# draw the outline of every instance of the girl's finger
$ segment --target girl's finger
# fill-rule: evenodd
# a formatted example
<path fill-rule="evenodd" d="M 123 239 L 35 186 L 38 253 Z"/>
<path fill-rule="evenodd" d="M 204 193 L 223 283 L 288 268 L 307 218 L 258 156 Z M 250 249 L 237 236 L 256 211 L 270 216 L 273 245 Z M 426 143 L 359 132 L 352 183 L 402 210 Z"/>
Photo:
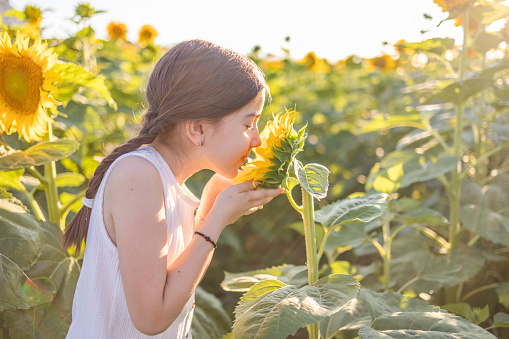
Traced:
<path fill-rule="evenodd" d="M 257 186 L 258 182 L 255 182 L 247 181 L 240 184 L 236 185 L 238 187 L 239 191 L 240 192 L 244 192 L 251 191 L 255 190 L 256 186 Z"/>

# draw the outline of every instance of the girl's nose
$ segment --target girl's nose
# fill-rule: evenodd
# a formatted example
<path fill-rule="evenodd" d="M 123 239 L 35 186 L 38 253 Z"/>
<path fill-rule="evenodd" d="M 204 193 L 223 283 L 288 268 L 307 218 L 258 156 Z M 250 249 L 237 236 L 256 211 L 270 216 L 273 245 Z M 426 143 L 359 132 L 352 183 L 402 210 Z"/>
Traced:
<path fill-rule="evenodd" d="M 252 148 L 255 148 L 260 146 L 261 144 L 261 140 L 260 135 L 257 129 L 255 132 L 255 136 L 252 138 L 251 143 Z"/>

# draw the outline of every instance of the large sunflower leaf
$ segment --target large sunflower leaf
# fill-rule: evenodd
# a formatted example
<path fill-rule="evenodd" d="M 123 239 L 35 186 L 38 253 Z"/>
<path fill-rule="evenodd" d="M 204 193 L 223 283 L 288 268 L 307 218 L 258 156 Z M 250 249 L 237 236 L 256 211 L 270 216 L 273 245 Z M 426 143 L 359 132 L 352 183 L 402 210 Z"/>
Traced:
<path fill-rule="evenodd" d="M 244 292 L 248 291 L 253 285 L 265 280 L 278 280 L 286 284 L 301 286 L 306 284 L 308 280 L 307 271 L 307 266 L 303 265 L 298 266 L 285 264 L 285 265 L 263 269 L 239 273 L 233 273 L 225 272 L 225 277 L 221 285 L 223 289 L 227 291 Z"/>
<path fill-rule="evenodd" d="M 450 256 L 446 255 L 440 255 L 436 256 L 424 249 L 412 250 L 412 247 L 416 246 L 409 243 L 407 247 L 409 247 L 405 254 L 396 256 L 396 251 L 393 259 L 391 262 L 393 279 L 401 286 L 407 284 L 411 278 L 413 282 L 407 286 L 417 293 L 423 292 L 427 293 L 431 290 L 437 290 L 443 287 L 451 287 L 467 281 L 480 271 L 484 264 L 484 259 L 481 253 L 476 248 L 468 247 L 459 247 L 453 250 Z M 400 247 L 397 252 L 401 252 L 404 247 L 395 242 L 409 242 L 405 239 L 400 239 L 396 238 L 394 245 Z"/>
<path fill-rule="evenodd" d="M 235 338 L 251 338 L 255 339 L 268 338 L 285 338 L 308 324 L 312 324 L 339 311 L 349 301 L 357 295 L 359 289 L 359 285 L 356 279 L 350 276 L 335 274 L 319 279 L 314 285 L 307 285 L 301 288 L 284 284 L 276 280 L 268 280 L 255 285 L 241 300 L 235 311 L 236 319 L 233 327 Z"/>
<path fill-rule="evenodd" d="M 493 242 L 507 246 L 509 246 L 509 217 L 503 214 L 500 214 L 491 210 L 486 203 L 482 205 L 470 205 L 462 207 L 460 215 L 462 223 L 466 228 L 484 238 Z"/>
<path fill-rule="evenodd" d="M 40 142 L 35 145 L 30 147 L 24 151 L 20 151 L 9 154 L 0 158 L 0 171 L 9 171 L 28 167 L 41 165 L 67 157 L 72 154 L 78 149 L 79 145 L 77 141 L 66 139 L 60 139 L 53 141 L 46 141 Z"/>
<path fill-rule="evenodd" d="M 388 291 L 381 293 L 367 289 L 361 288 L 358 296 L 350 301 L 344 308 L 330 317 L 320 321 L 320 330 L 323 337 L 330 338 L 335 335 L 338 331 L 358 329 L 363 326 L 371 324 L 373 320 L 383 314 L 389 314 L 397 312 L 440 312 L 439 307 L 431 305 L 427 303 L 392 291 Z"/>
<path fill-rule="evenodd" d="M 326 206 L 323 208 L 315 212 L 315 220 L 327 228 L 331 228 L 353 222 L 355 221 L 368 222 L 382 215 L 385 212 L 387 195 L 382 193 L 365 196 L 341 200 Z"/>
<path fill-rule="evenodd" d="M 382 315 L 376 319 L 370 327 L 364 325 L 359 331 L 359 339 L 377 339 L 382 338 L 405 339 L 409 337 L 419 339 L 444 339 L 448 338 L 477 339 L 497 339 L 491 333 L 461 317 L 447 313 L 431 312 L 397 312 L 395 313 Z"/>
<path fill-rule="evenodd" d="M 51 281 L 44 277 L 30 279 L 24 271 L 32 267 L 38 258 L 43 242 L 43 238 L 39 229 L 39 222 L 21 206 L 3 198 L 0 202 L 0 311 L 4 310 L 25 309 L 51 300 L 55 291 L 55 287 Z"/>
<path fill-rule="evenodd" d="M 384 160 L 373 167 L 367 180 L 366 189 L 368 190 L 373 187 L 379 176 L 383 176 L 387 180 L 393 183 L 395 189 L 405 188 L 416 182 L 423 182 L 434 179 L 451 171 L 457 167 L 457 158 L 449 155 L 444 155 L 439 157 L 433 161 L 428 160 L 424 157 L 412 151 L 394 151 L 387 156 Z M 398 169 L 391 177 L 388 173 L 390 169 Z M 402 178 L 401 180 L 399 170 L 402 164 Z M 382 187 L 388 186 L 385 182 L 384 186 L 378 185 Z"/>
<path fill-rule="evenodd" d="M 485 78 L 471 78 L 473 79 L 468 79 L 461 82 L 455 82 L 450 84 L 445 87 L 439 89 L 428 98 L 427 97 L 426 104 L 434 101 L 439 101 L 450 102 L 456 105 L 459 105 L 475 94 L 483 90 L 484 89 L 493 85 L 493 80 Z"/>
<path fill-rule="evenodd" d="M 199 287 L 196 290 L 195 305 L 192 326 L 192 333 L 193 337 L 207 339 L 215 339 L 219 338 L 227 333 L 231 330 L 232 321 L 228 313 L 224 309 L 221 303 L 221 301 L 212 294 L 207 292 L 203 288 Z"/>
<path fill-rule="evenodd" d="M 405 43 L 398 45 L 400 46 L 413 49 L 420 52 L 428 52 L 440 55 L 444 54 L 446 51 L 454 46 L 454 39 L 448 38 L 434 38 L 423 41 L 412 43 Z"/>
<path fill-rule="evenodd" d="M 320 199 L 326 197 L 328 189 L 329 182 L 328 181 L 328 176 L 330 172 L 325 166 L 318 164 L 313 163 L 303 166 L 297 161 L 294 162 L 295 173 L 298 180 L 302 187 L 314 197 Z"/>
<path fill-rule="evenodd" d="M 0 187 L 4 187 L 8 189 L 14 189 L 19 191 L 23 191 L 26 189 L 25 188 L 20 181 L 20 178 L 24 172 L 22 168 L 18 170 L 12 171 L 1 171 L 0 174 Z"/>
<path fill-rule="evenodd" d="M 113 99 L 105 83 L 105 78 L 102 76 L 98 76 L 85 70 L 85 69 L 75 64 L 69 63 L 57 63 L 51 69 L 59 75 L 63 83 L 61 87 L 64 89 L 61 94 L 57 93 L 55 94 L 56 100 L 63 101 L 65 105 L 79 89 L 79 86 L 83 86 L 94 90 L 104 98 L 108 102 L 109 106 L 116 109 L 117 105 Z"/>
<path fill-rule="evenodd" d="M 62 233 L 58 225 L 45 222 L 38 225 L 44 240 L 38 260 L 26 273 L 29 277 L 37 279 L 45 279 L 51 282 L 55 288 L 53 302 L 40 304 L 27 310 L 8 311 L 4 313 L 4 327 L 8 329 L 11 338 L 25 338 L 33 336 L 33 328 L 36 327 L 41 337 L 52 338 L 65 338 L 71 321 L 71 310 L 75 289 L 79 275 L 80 266 L 77 258 L 67 256 L 62 249 Z"/>

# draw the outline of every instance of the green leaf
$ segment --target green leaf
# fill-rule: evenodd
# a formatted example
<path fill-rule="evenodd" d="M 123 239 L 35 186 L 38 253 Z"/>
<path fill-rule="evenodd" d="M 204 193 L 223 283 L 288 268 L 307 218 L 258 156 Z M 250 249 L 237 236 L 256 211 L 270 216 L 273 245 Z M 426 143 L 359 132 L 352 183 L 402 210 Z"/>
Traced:
<path fill-rule="evenodd" d="M 24 171 L 23 169 L 18 169 L 20 170 L 10 171 L 1 171 L 0 174 L 0 187 L 3 187 L 9 189 L 14 189 L 20 191 L 25 191 L 25 188 L 20 181 L 20 177 L 21 177 Z"/>
<path fill-rule="evenodd" d="M 320 321 L 320 332 L 324 338 L 330 338 L 340 331 L 347 330 L 354 330 L 366 325 L 370 325 L 374 319 L 384 314 L 389 314 L 397 312 L 440 312 L 439 307 L 431 305 L 423 301 L 418 300 L 390 291 L 380 293 L 361 287 L 358 297 L 352 300 L 342 309 L 330 317 Z"/>
<path fill-rule="evenodd" d="M 442 225 L 447 225 L 447 219 L 438 211 L 422 207 L 420 208 L 408 211 L 400 215 L 400 217 L 404 222 L 405 224 L 410 225 L 415 224 L 435 226 Z"/>
<path fill-rule="evenodd" d="M 449 102 L 457 105 L 461 104 L 472 96 L 481 91 L 493 85 L 493 80 L 484 78 L 473 78 L 471 79 L 467 79 L 462 82 L 458 82 L 452 83 L 442 88 L 440 88 L 424 101 L 428 103 L 435 101 Z"/>
<path fill-rule="evenodd" d="M 454 46 L 454 39 L 448 38 L 434 38 L 423 41 L 414 43 L 406 43 L 400 44 L 401 46 L 413 49 L 419 52 L 428 52 L 440 55 L 443 55 L 446 51 Z"/>
<path fill-rule="evenodd" d="M 497 20 L 505 18 L 509 16 L 509 7 L 498 3 L 492 3 L 487 5 L 479 6 L 475 6 L 471 7 L 471 14 L 474 19 L 478 22 L 485 25 L 488 25 Z"/>
<path fill-rule="evenodd" d="M 61 139 L 54 141 L 46 141 L 40 142 L 24 151 L 18 151 L 2 157 L 0 157 L 0 171 L 9 171 L 28 167 L 41 165 L 64 158 L 74 153 L 78 149 L 79 145 L 77 141 L 66 139 Z"/>
<path fill-rule="evenodd" d="M 0 202 L 0 311 L 7 309 L 25 309 L 51 300 L 54 287 L 47 279 L 29 279 L 24 271 L 32 267 L 38 258 L 43 242 L 43 238 L 39 230 L 39 226 L 38 221 L 21 206 L 9 200 L 3 199 Z"/>
<path fill-rule="evenodd" d="M 399 188 L 405 188 L 417 182 L 423 182 L 434 179 L 451 171 L 457 167 L 457 158 L 450 155 L 445 155 L 439 156 L 436 160 L 431 161 L 413 151 L 394 151 L 387 156 L 381 163 L 374 166 L 371 171 L 367 180 L 366 189 L 372 188 L 379 175 L 390 179 L 387 173 L 388 169 L 399 168 L 395 166 L 403 164 L 403 179 Z M 398 176 L 393 175 L 394 186 L 398 184 Z M 395 174 L 399 174 L 398 170 Z"/>
<path fill-rule="evenodd" d="M 505 283 L 502 283 L 498 286 L 495 289 L 498 296 L 498 300 L 500 304 L 504 305 L 504 307 L 508 308 L 509 306 L 509 283 L 507 282 L 503 282 Z"/>
<path fill-rule="evenodd" d="M 69 63 L 57 63 L 51 69 L 59 75 L 63 84 L 60 86 L 65 89 L 68 84 L 74 85 L 83 86 L 94 90 L 104 98 L 108 103 L 110 107 L 117 108 L 117 105 L 113 99 L 105 83 L 105 78 L 102 76 L 97 76 L 87 71 L 83 68 L 75 64 Z M 67 103 L 75 92 L 80 88 L 75 86 L 69 94 L 69 91 L 65 97 L 58 93 L 55 94 L 56 99 Z"/>
<path fill-rule="evenodd" d="M 450 312 L 460 316 L 472 322 L 477 325 L 485 321 L 489 318 L 490 313 L 489 312 L 489 305 L 487 305 L 482 309 L 476 307 L 472 308 L 469 304 L 465 303 L 456 303 L 454 304 L 448 304 L 441 307 L 449 312 Z"/>
<path fill-rule="evenodd" d="M 492 327 L 502 327 L 509 328 L 509 314 L 500 312 L 494 315 L 494 323 Z"/>
<path fill-rule="evenodd" d="M 462 224 L 469 230 L 490 241 L 507 246 L 509 246 L 509 217 L 495 212 L 489 209 L 487 205 L 483 204 L 484 205 L 470 205 L 462 207 L 460 217 Z"/>
<path fill-rule="evenodd" d="M 353 248 L 359 247 L 361 245 L 367 240 L 369 239 L 369 236 L 365 229 L 366 222 L 359 221 L 355 221 L 355 222 L 344 224 L 337 231 L 335 230 L 329 234 L 325 248 L 325 251 L 329 251 L 334 250 L 339 247 L 346 246 L 350 246 Z"/>
<path fill-rule="evenodd" d="M 493 34 L 483 31 L 482 31 L 477 34 L 475 39 L 473 43 L 473 48 L 483 55 L 487 53 L 489 50 L 497 48 L 498 46 L 503 40 L 498 34 Z"/>
<path fill-rule="evenodd" d="M 315 163 L 308 164 L 303 167 L 301 165 L 298 161 L 294 161 L 295 172 L 296 176 L 300 183 L 302 187 L 314 197 L 318 199 L 321 199 L 326 197 L 328 189 L 328 176 L 330 172 L 325 166 L 318 164 L 313 164 Z"/>
<path fill-rule="evenodd" d="M 458 247 L 452 251 L 450 258 L 447 254 L 435 256 L 427 250 L 421 249 L 412 251 L 411 248 L 403 255 L 395 256 L 391 262 L 393 278 L 401 285 L 407 284 L 411 279 L 414 283 L 407 285 L 417 293 L 423 292 L 427 293 L 431 290 L 437 290 L 443 287 L 452 287 L 468 280 L 480 271 L 484 264 L 484 259 L 481 253 L 476 248 L 468 247 Z M 413 243 L 408 246 L 413 247 Z"/>
<path fill-rule="evenodd" d="M 391 114 L 388 118 L 383 114 L 379 114 L 368 122 L 369 123 L 361 128 L 361 133 L 380 132 L 378 131 L 389 129 L 408 126 L 409 127 L 419 128 L 423 130 L 426 128 L 422 123 L 422 119 L 420 114 L 396 115 Z"/>
<path fill-rule="evenodd" d="M 482 328 L 460 317 L 448 313 L 428 312 L 399 312 L 391 314 L 384 314 L 379 317 L 371 324 L 371 328 L 367 326 L 363 326 L 359 331 L 359 339 L 389 338 L 400 339 L 413 338 L 417 339 L 444 338 L 459 338 L 496 339 L 496 337 Z"/>
<path fill-rule="evenodd" d="M 380 171 L 373 182 L 373 188 L 377 191 L 381 193 L 391 194 L 396 192 L 400 188 L 403 181 L 403 163 L 399 163 L 392 167 Z"/>
<path fill-rule="evenodd" d="M 77 187 L 82 186 L 85 180 L 85 178 L 82 174 L 78 173 L 70 172 L 66 172 L 64 173 L 60 173 L 58 174 L 56 179 L 56 183 L 58 187 Z"/>
<path fill-rule="evenodd" d="M 308 280 L 307 273 L 307 266 L 303 265 L 298 266 L 285 264 L 285 265 L 269 268 L 239 273 L 233 273 L 225 272 L 225 277 L 221 285 L 222 288 L 227 291 L 242 292 L 248 291 L 253 285 L 265 280 L 278 280 L 284 283 L 298 286 L 302 286 L 306 284 Z"/>
<path fill-rule="evenodd" d="M 293 334 L 300 328 L 325 318 L 337 312 L 349 301 L 357 295 L 359 287 L 357 280 L 351 276 L 337 275 L 330 275 L 319 280 L 314 285 L 307 285 L 301 288 L 290 285 L 286 285 L 276 280 L 264 281 L 254 286 L 241 300 L 235 311 L 236 319 L 233 327 L 235 338 L 285 338 L 289 335 Z"/>
<path fill-rule="evenodd" d="M 219 338 L 231 330 L 232 321 L 228 313 L 224 309 L 220 300 L 212 294 L 207 292 L 202 288 L 198 286 L 195 291 L 195 305 L 192 325 L 192 336 L 196 338 L 211 339 L 215 339 Z"/>
<path fill-rule="evenodd" d="M 327 228 L 333 228 L 337 226 L 342 225 L 356 221 L 368 222 L 382 215 L 386 208 L 386 203 L 387 195 L 382 193 L 337 201 L 315 212 L 315 221 L 318 222 Z"/>

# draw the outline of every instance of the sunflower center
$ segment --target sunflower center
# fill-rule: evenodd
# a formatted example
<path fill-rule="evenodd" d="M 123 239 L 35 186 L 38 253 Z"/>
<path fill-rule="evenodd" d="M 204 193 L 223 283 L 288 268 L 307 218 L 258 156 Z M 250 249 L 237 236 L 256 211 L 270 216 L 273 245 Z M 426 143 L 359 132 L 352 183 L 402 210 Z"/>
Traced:
<path fill-rule="evenodd" d="M 39 103 L 40 99 L 40 89 L 43 83 L 43 76 L 41 68 L 28 57 L 4 56 L 0 58 L 0 95 L 5 103 L 10 106 L 12 110 L 25 115 L 34 114 Z"/>

